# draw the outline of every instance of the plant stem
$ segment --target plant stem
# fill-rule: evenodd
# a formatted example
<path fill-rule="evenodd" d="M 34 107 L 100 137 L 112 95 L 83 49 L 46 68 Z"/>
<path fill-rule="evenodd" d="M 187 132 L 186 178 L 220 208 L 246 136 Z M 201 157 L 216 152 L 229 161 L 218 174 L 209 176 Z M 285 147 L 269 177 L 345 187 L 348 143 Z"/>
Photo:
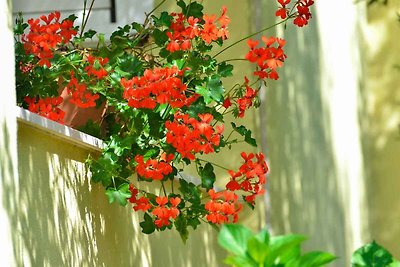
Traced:
<path fill-rule="evenodd" d="M 198 158 L 198 160 L 208 163 L 209 163 L 218 167 L 225 170 L 229 171 L 229 169 L 218 164 L 211 162 L 210 161 Z"/>
<path fill-rule="evenodd" d="M 166 190 L 164 185 L 164 181 L 161 181 L 162 189 L 165 197 L 166 196 L 167 196 Z"/>
<path fill-rule="evenodd" d="M 213 58 L 217 57 L 218 55 L 222 53 L 228 49 L 245 40 L 249 38 L 259 34 L 265 31 L 273 28 L 287 21 L 290 17 L 289 17 L 285 19 L 272 25 L 265 28 L 261 30 L 251 34 L 234 42 L 234 43 L 228 46 L 213 56 Z"/>
<path fill-rule="evenodd" d="M 89 18 L 91 12 L 94 4 L 95 0 L 92 0 L 92 1 L 89 8 L 87 15 L 86 14 L 86 6 L 87 0 L 84 0 L 84 11 L 83 15 L 81 28 L 80 37 L 82 37 L 83 33 Z"/>
<path fill-rule="evenodd" d="M 148 19 L 152 13 L 154 13 L 160 6 L 166 2 L 166 0 L 162 0 L 155 8 L 148 13 L 146 15 L 145 23 L 143 24 L 147 24 Z"/>

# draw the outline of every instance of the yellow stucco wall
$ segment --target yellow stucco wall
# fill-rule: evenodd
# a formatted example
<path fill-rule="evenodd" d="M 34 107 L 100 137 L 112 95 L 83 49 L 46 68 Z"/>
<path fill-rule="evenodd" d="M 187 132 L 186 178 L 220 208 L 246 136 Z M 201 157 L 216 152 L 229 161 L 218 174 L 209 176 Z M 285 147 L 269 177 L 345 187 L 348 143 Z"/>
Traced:
<path fill-rule="evenodd" d="M 21 122 L 18 129 L 18 154 L 20 182 L 8 185 L 4 190 L 6 199 L 11 203 L 7 208 L 11 224 L 12 238 L 17 266 L 165 266 L 221 266 L 226 254 L 216 243 L 217 231 L 206 225 L 191 233 L 186 245 L 181 242 L 179 235 L 176 231 L 157 232 L 151 235 L 142 234 L 139 225 L 139 215 L 130 208 L 108 203 L 103 187 L 96 184 L 91 184 L 87 175 L 87 171 L 83 163 L 87 157 L 89 151 L 71 144 Z"/>
<path fill-rule="evenodd" d="M 367 86 L 366 95 L 368 118 L 366 125 L 367 138 L 365 147 L 368 155 L 369 174 L 367 182 L 367 197 L 369 205 L 369 214 L 371 237 L 386 247 L 400 260 L 400 135 L 400 69 L 394 67 L 400 64 L 400 25 L 396 12 L 400 12 L 400 1 L 388 1 L 388 5 L 371 5 L 368 9 L 368 26 L 365 30 L 366 53 L 367 57 L 366 78 Z"/>

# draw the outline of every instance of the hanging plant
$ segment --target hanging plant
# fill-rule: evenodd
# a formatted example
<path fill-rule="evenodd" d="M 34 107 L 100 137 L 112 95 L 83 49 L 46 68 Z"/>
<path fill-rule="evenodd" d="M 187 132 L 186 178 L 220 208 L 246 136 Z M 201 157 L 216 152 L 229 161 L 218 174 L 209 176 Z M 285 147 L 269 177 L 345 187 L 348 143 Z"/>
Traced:
<path fill-rule="evenodd" d="M 311 0 L 278 0 L 279 8 L 276 13 L 280 20 L 275 24 L 243 38 L 228 46 L 224 46 L 225 40 L 229 38 L 229 18 L 227 8 L 222 6 L 219 14 L 204 14 L 202 3 L 195 1 L 176 1 L 176 12 L 159 11 L 157 16 L 154 11 L 162 8 L 163 0 L 156 8 L 147 14 L 144 23 L 135 22 L 116 29 L 106 41 L 104 34 L 85 28 L 94 0 L 84 15 L 81 27 L 75 25 L 75 14 L 62 20 L 58 11 L 24 22 L 21 16 L 17 19 L 15 31 L 17 104 L 35 113 L 61 123 L 76 127 L 70 120 L 66 121 L 66 105 L 74 105 L 82 109 L 100 109 L 101 119 L 92 120 L 79 129 L 103 139 L 105 144 L 100 157 L 88 159 L 92 181 L 103 185 L 110 203 L 117 202 L 124 206 L 128 204 L 143 215 L 140 225 L 145 234 L 175 228 L 185 241 L 188 237 L 188 226 L 194 229 L 203 222 L 216 226 L 237 221 L 244 202 L 253 208 L 257 197 L 263 193 L 268 167 L 263 153 L 241 153 L 242 161 L 234 170 L 225 169 L 230 178 L 223 190 L 216 190 L 214 185 L 216 180 L 215 168 L 225 168 L 206 160 L 204 155 L 229 151 L 237 142 L 245 142 L 252 146 L 257 146 L 251 131 L 240 121 L 250 107 L 259 107 L 258 94 L 261 87 L 270 79 L 279 80 L 278 70 L 283 66 L 286 56 L 284 51 L 285 39 L 263 36 L 260 41 L 250 38 L 260 33 L 291 20 L 299 27 L 306 25 L 311 17 L 309 7 L 315 3 Z M 225 88 L 223 80 L 233 75 L 234 66 L 230 60 L 218 61 L 219 55 L 238 43 L 247 40 L 248 49 L 245 59 L 252 63 L 254 70 L 252 77 L 237 77 L 235 87 Z M 200 181 L 197 185 L 184 179 L 181 175 L 187 165 L 195 165 Z M 160 190 L 158 195 L 145 191 L 141 185 L 147 183 L 159 185 Z M 226 125 L 226 116 L 233 115 L 235 121 Z"/>

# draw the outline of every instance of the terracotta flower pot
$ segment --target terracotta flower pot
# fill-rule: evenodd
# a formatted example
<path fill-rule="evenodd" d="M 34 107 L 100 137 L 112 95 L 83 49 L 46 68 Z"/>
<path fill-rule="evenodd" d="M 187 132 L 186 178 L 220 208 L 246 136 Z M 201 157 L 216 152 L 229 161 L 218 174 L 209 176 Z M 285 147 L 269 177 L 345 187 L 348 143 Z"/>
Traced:
<path fill-rule="evenodd" d="M 95 123 L 101 123 L 106 111 L 107 107 L 105 102 L 100 105 L 102 106 L 98 107 L 81 108 L 70 102 L 71 97 L 73 96 L 69 95 L 66 88 L 64 88 L 61 93 L 61 97 L 65 100 L 60 104 L 59 108 L 65 112 L 64 120 L 64 124 L 73 128 L 78 128 L 85 125 L 90 119 Z"/>

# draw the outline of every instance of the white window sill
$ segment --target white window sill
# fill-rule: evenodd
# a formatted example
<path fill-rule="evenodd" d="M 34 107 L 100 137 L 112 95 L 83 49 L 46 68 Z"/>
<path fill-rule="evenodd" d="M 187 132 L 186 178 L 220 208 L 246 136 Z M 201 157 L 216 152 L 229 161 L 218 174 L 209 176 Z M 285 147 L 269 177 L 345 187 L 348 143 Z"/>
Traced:
<path fill-rule="evenodd" d="M 16 107 L 15 111 L 18 123 L 22 123 L 43 131 L 62 140 L 80 147 L 101 152 L 100 151 L 105 146 L 102 140 L 79 131 L 67 126 L 61 124 L 38 115 L 20 107 Z"/>

